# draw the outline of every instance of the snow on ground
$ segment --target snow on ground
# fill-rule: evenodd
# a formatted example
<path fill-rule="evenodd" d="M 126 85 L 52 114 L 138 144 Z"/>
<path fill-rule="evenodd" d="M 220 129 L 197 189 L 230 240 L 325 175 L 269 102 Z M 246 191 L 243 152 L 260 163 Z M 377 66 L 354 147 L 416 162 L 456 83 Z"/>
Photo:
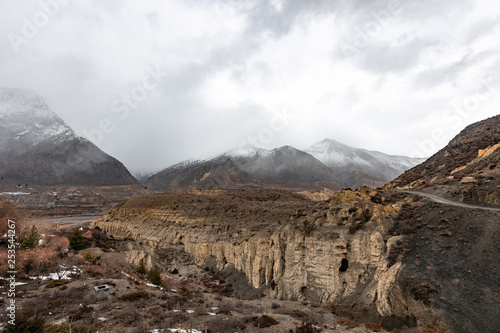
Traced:
<path fill-rule="evenodd" d="M 39 279 L 43 281 L 50 280 L 71 280 L 70 274 L 78 274 L 82 272 L 83 271 L 79 268 L 75 266 L 68 268 L 64 266 L 60 266 L 61 270 L 58 272 L 54 273 L 50 273 L 50 274 L 46 276 L 30 277 L 30 279 L 34 280 Z"/>

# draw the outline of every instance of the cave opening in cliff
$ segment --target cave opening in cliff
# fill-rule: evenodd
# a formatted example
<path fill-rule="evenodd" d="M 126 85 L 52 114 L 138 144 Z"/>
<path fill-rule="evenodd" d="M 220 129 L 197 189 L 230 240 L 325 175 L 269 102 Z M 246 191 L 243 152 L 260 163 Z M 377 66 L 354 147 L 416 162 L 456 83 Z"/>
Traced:
<path fill-rule="evenodd" d="M 348 268 L 349 262 L 348 264 L 348 260 L 344 258 L 345 259 L 342 259 L 340 268 L 339 269 L 340 272 L 346 272 Z"/>

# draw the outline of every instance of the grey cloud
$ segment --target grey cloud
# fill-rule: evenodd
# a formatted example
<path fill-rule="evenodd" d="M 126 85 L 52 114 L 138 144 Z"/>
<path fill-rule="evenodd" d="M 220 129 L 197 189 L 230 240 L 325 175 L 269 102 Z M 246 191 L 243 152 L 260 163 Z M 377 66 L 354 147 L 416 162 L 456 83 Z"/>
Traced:
<path fill-rule="evenodd" d="M 420 53 L 424 51 L 428 47 L 435 43 L 431 41 L 426 41 L 419 39 L 414 39 L 401 45 L 379 44 L 375 44 L 365 48 L 360 52 L 361 56 L 360 63 L 366 70 L 372 71 L 380 73 L 400 71 L 404 71 L 416 65 L 418 61 Z"/>
<path fill-rule="evenodd" d="M 122 161 L 135 172 L 157 170 L 187 158 L 194 158 L 231 149 L 269 125 L 270 108 L 277 107 L 273 96 L 285 93 L 291 102 L 278 101 L 291 109 L 300 104 L 298 121 L 279 134 L 270 145 L 289 144 L 304 148 L 326 137 L 372 149 L 401 154 L 410 153 L 418 139 L 432 131 L 429 114 L 445 107 L 454 94 L 464 91 L 459 79 L 465 72 L 480 78 L 487 74 L 498 75 L 499 59 L 490 66 L 490 59 L 498 53 L 498 41 L 491 39 L 491 45 L 475 50 L 469 46 L 482 38 L 492 38 L 499 23 L 499 14 L 487 19 L 461 20 L 478 5 L 472 0 L 457 0 L 407 2 L 400 0 L 401 8 L 381 33 L 384 38 L 373 38 L 349 57 L 342 52 L 339 41 L 352 42 L 359 30 L 374 19 L 374 14 L 387 10 L 390 0 L 307 0 L 284 0 L 280 11 L 268 0 L 238 1 L 234 0 L 214 1 L 151 2 L 131 19 L 123 14 L 128 5 L 141 6 L 132 1 L 92 1 L 73 0 L 73 4 L 57 17 L 16 56 L 6 38 L 0 39 L 0 86 L 30 88 L 41 94 L 58 114 L 79 132 L 94 128 L 103 117 L 112 119 L 117 129 L 105 137 L 101 147 Z M 111 102 L 141 82 L 146 67 L 157 65 L 168 72 L 160 85 L 123 121 L 109 109 Z M 233 35 L 231 31 L 218 31 L 214 37 L 203 33 L 227 17 L 209 17 L 206 21 L 194 22 L 180 18 L 181 26 L 169 26 L 164 32 L 165 23 L 174 13 L 166 12 L 162 6 L 166 3 L 187 6 L 197 12 L 208 11 L 216 5 L 225 6 L 224 15 L 241 19 L 241 31 Z M 221 71 L 226 71 L 243 96 L 242 101 L 226 108 L 217 109 L 204 100 L 205 89 Z M 318 50 L 315 59 L 306 58 L 307 50 L 302 50 L 294 33 L 298 31 L 307 39 L 318 38 L 310 27 L 323 19 L 331 23 L 332 31 L 323 31 L 324 44 L 335 49 Z M 8 4 L 0 15 L 0 34 L 3 38 L 7 31 L 19 31 L 22 18 L 39 9 L 35 3 L 23 12 L 14 1 L 0 0 Z M 289 87 L 266 57 L 255 58 L 265 47 L 272 54 L 274 44 L 284 63 L 291 58 L 297 65 L 285 76 L 292 81 Z M 424 50 L 439 47 L 459 55 L 448 63 L 422 66 Z M 428 96 L 433 89 L 456 80 L 457 87 L 448 96 Z M 321 65 L 326 73 L 333 73 L 329 79 L 306 77 Z M 183 36 L 183 29 L 193 29 L 195 37 L 170 41 L 169 37 Z M 296 93 L 306 89 L 318 95 L 298 97 Z M 398 90 L 400 81 L 412 90 L 402 93 Z M 364 138 L 367 129 L 380 145 L 374 147 L 372 138 Z M 279 43 L 284 40 L 291 44 L 290 51 Z M 450 33 L 450 18 L 457 35 Z M 126 33 L 120 30 L 125 26 L 132 28 Z M 225 97 L 225 91 L 211 92 Z M 274 86 L 258 87 L 272 81 Z M 260 100 L 253 96 L 266 96 Z"/>

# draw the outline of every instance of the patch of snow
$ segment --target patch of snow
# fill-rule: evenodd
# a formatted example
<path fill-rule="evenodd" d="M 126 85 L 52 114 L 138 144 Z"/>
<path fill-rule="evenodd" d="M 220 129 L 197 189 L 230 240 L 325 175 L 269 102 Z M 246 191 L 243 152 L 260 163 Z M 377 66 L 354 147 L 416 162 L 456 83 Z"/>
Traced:
<path fill-rule="evenodd" d="M 256 147 L 252 145 L 248 144 L 239 147 L 235 149 L 229 151 L 225 153 L 225 155 L 233 157 L 253 157 L 258 154 L 258 155 L 263 156 L 268 156 L 272 154 L 272 151 Z"/>
<path fill-rule="evenodd" d="M 68 276 L 71 274 L 77 274 L 82 272 L 82 270 L 75 266 L 72 267 L 72 269 L 67 268 L 63 266 L 60 266 L 62 270 L 57 273 L 50 273 L 50 274 L 46 276 L 30 277 L 30 279 L 34 280 L 38 279 L 43 281 L 50 280 L 71 280 L 71 277 Z"/>
<path fill-rule="evenodd" d="M 13 196 L 24 195 L 29 195 L 32 193 L 22 192 L 3 192 L 2 195 L 9 195 Z"/>
<path fill-rule="evenodd" d="M 186 310 L 186 313 L 191 314 L 192 314 L 196 311 L 192 310 Z"/>
<path fill-rule="evenodd" d="M 108 319 L 104 317 L 101 317 L 97 319 L 100 321 L 105 321 Z"/>
<path fill-rule="evenodd" d="M 215 313 L 207 312 L 208 315 L 212 316 L 216 316 L 216 314 Z"/>

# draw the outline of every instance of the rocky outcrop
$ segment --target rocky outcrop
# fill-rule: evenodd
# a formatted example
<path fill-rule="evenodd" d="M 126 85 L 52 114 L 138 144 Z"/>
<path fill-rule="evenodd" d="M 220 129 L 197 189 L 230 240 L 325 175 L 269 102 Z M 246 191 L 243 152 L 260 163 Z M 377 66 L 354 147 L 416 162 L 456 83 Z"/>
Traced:
<path fill-rule="evenodd" d="M 403 324 L 410 317 L 444 327 L 445 325 L 436 313 L 413 299 L 398 282 L 402 262 L 390 263 L 388 257 L 392 246 L 399 240 L 400 236 L 391 237 L 388 232 L 399 209 L 399 204 L 384 203 L 381 193 L 365 188 L 355 192 L 348 190 L 338 192 L 328 201 L 300 209 L 293 214 L 280 216 L 273 224 L 263 219 L 261 229 L 245 224 L 240 224 L 217 220 L 223 216 L 194 217 L 178 201 L 168 209 L 164 204 L 154 208 L 131 203 L 118 206 L 93 224 L 110 234 L 125 236 L 154 248 L 160 248 L 182 244 L 198 265 L 203 266 L 214 262 L 220 270 L 230 266 L 245 273 L 251 285 L 256 288 L 265 287 L 268 295 L 279 298 L 294 299 L 317 306 L 329 303 L 342 303 L 346 300 L 353 299 L 376 318 L 398 318 Z M 192 197 L 193 201 L 206 200 L 200 196 Z M 279 200 L 274 200 L 266 205 L 279 205 Z M 149 201 L 161 200 L 159 196 L 152 196 Z M 255 212 L 254 219 L 259 219 L 259 214 Z M 250 200 L 247 205 L 256 204 Z M 265 206 L 262 211 L 271 207 Z"/>
<path fill-rule="evenodd" d="M 500 114 L 471 125 L 467 127 L 448 143 L 449 144 L 423 163 L 409 170 L 384 187 L 388 189 L 397 188 L 424 190 L 432 191 L 431 186 L 435 187 L 436 191 L 459 200 L 470 203 L 478 203 L 486 205 L 500 205 L 500 189 L 500 148 Z"/>

